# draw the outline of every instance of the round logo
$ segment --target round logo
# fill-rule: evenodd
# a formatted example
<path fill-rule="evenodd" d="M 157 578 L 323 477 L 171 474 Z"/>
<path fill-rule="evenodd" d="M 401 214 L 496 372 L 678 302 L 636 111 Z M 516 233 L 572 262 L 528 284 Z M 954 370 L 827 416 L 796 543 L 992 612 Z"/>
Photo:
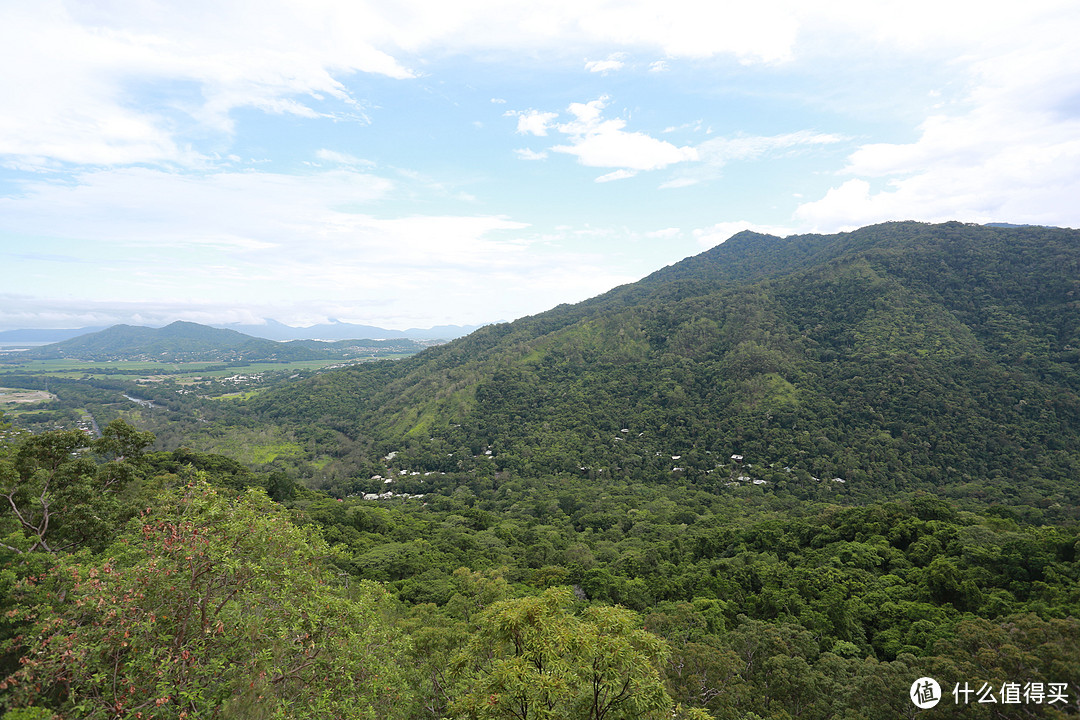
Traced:
<path fill-rule="evenodd" d="M 935 707 L 941 699 L 941 688 L 937 681 L 929 677 L 921 677 L 912 684 L 910 691 L 910 697 L 914 705 L 921 709 L 927 709 Z"/>

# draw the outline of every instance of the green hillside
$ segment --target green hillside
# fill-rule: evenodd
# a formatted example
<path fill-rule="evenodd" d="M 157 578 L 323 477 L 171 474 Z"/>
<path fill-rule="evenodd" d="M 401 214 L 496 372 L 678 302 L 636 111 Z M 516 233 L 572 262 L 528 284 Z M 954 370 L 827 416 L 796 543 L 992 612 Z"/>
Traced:
<path fill-rule="evenodd" d="M 775 238 L 743 232 L 716 248 L 586 302 L 482 330 L 399 363 L 346 369 L 259 397 L 248 408 L 259 417 L 331 428 L 356 441 L 342 467 L 358 466 L 392 449 L 417 470 L 446 469 L 448 453 L 489 449 L 497 470 L 528 476 L 556 473 L 664 481 L 675 477 L 705 487 L 719 487 L 742 476 L 808 492 L 824 482 L 849 495 L 921 487 L 998 502 L 1031 501 L 1061 493 L 1074 501 L 1080 461 L 1080 336 L 1080 234 L 1072 230 L 888 223 L 848 233 Z M 731 465 L 732 454 L 743 455 L 754 471 Z"/>

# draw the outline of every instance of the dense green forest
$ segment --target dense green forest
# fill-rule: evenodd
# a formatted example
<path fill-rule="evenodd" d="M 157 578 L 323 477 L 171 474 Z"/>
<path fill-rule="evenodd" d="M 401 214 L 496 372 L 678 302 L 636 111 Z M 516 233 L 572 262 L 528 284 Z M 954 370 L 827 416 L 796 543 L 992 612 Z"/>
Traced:
<path fill-rule="evenodd" d="M 1080 232 L 1063 230 L 893 223 L 838 235 L 777 239 L 750 233 L 592 300 L 497 326 L 401 360 L 265 379 L 225 401 L 225 386 L 135 385 L 126 377 L 53 379 L 54 407 L 88 409 L 101 427 L 98 437 L 21 413 L 0 439 L 0 712 L 6 720 L 53 717 L 124 718 L 715 718 L 729 720 L 1075 717 L 1080 714 L 1080 370 Z M 909 698 L 913 682 L 926 676 L 940 682 L 941 702 L 922 711 Z M 155 408 L 116 399 L 135 386 Z"/>
<path fill-rule="evenodd" d="M 117 421 L 95 442 L 79 431 L 22 436 L 0 462 L 5 497 L 15 510 L 4 518 L 3 696 L 9 708 L 34 707 L 68 717 L 545 717 L 888 718 L 913 716 L 907 689 L 915 678 L 931 675 L 946 685 L 1067 684 L 1068 703 L 1026 703 L 1024 711 L 1035 718 L 1075 715 L 1080 663 L 1080 527 L 1031 523 L 1000 511 L 972 514 L 928 493 L 858 506 L 803 501 L 750 486 L 725 495 L 657 485 L 607 484 L 601 489 L 580 478 L 494 482 L 465 473 L 427 476 L 424 498 L 340 499 L 300 487 L 283 471 L 258 473 L 228 458 L 189 451 L 141 452 L 153 439 Z M 1016 717 L 1017 708 L 951 703 L 949 697 L 935 712 L 942 717 Z M 610 700 L 598 715 L 596 697 Z"/>

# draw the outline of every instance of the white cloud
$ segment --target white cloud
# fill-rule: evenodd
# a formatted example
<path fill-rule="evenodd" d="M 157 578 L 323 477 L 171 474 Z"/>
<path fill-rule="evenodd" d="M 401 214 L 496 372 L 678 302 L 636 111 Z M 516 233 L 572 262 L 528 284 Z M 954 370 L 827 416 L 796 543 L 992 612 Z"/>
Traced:
<path fill-rule="evenodd" d="M 0 154 L 22 164 L 75 163 L 103 165 L 147 162 L 195 164 L 203 159 L 177 140 L 178 135 L 194 124 L 219 132 L 232 131 L 231 111 L 242 106 L 309 117 L 324 114 L 304 99 L 333 98 L 341 117 L 363 118 L 362 110 L 332 73 L 371 72 L 404 79 L 412 73 L 361 37 L 349 37 L 349 28 L 336 25 L 319 12 L 304 12 L 284 1 L 264 3 L 255 14 L 242 4 L 226 2 L 203 7 L 199 4 L 68 3 L 61 0 L 42 0 L 32 3 L 6 3 L 0 11 L 0 60 L 7 69 L 0 77 Z M 149 101 L 138 89 L 153 85 L 159 97 Z"/>
<path fill-rule="evenodd" d="M 1054 60 L 1061 41 L 1070 46 L 1077 20 L 1075 3 L 1065 0 L 1034 0 L 986 14 L 970 3 L 905 2 L 865 3 L 844 0 L 807 4 L 785 0 L 751 3 L 716 2 L 704 6 L 695 0 L 631 0 L 615 9 L 604 4 L 559 0 L 539 6 L 470 0 L 448 5 L 427 0 L 404 0 L 392 4 L 335 0 L 265 0 L 256 14 L 238 0 L 209 3 L 78 3 L 67 0 L 38 0 L 32 3 L 5 3 L 0 11 L 0 58 L 6 70 L 0 78 L 0 153 L 9 165 L 32 167 L 55 161 L 100 164 L 152 162 L 193 164 L 203 159 L 178 139 L 191 123 L 226 133 L 233 131 L 233 110 L 245 107 L 306 117 L 330 116 L 366 120 L 362 98 L 354 97 L 343 81 L 357 71 L 406 80 L 417 75 L 401 58 L 422 54 L 486 52 L 493 57 L 551 53 L 561 56 L 622 48 L 661 53 L 668 59 L 733 56 L 746 63 L 781 63 L 794 59 L 811 32 L 821 45 L 848 52 L 857 38 L 893 49 L 971 63 L 1001 59 L 993 73 L 1027 74 L 1034 56 L 1015 57 L 1010 54 L 1047 43 Z M 587 63 L 591 71 L 611 71 L 624 62 L 624 51 Z M 153 85 L 162 95 L 146 102 L 135 89 Z M 667 69 L 667 59 L 651 63 L 652 72 Z"/>
<path fill-rule="evenodd" d="M 698 159 L 697 151 L 690 147 L 678 147 L 665 141 L 658 140 L 644 133 L 625 131 L 626 122 L 619 118 L 608 120 L 602 119 L 602 111 L 606 106 L 607 98 L 602 98 L 586 103 L 572 103 L 568 110 L 576 119 L 556 126 L 558 130 L 569 137 L 570 144 L 551 147 L 552 151 L 575 155 L 584 166 L 622 168 L 624 172 L 660 169 L 673 164 Z M 616 177 L 603 176 L 606 180 L 630 176 L 623 174 Z"/>
<path fill-rule="evenodd" d="M 604 60 L 589 61 L 585 63 L 585 68 L 588 72 L 605 74 L 622 69 L 625 65 L 624 60 L 626 53 L 614 53 Z"/>
<path fill-rule="evenodd" d="M 596 178 L 594 182 L 602 183 L 616 180 L 632 178 L 637 175 L 637 170 L 631 170 L 621 169 L 603 175 Z"/>
<path fill-rule="evenodd" d="M 343 153 L 326 149 L 319 149 L 316 153 L 317 159 L 330 163 L 350 167 L 374 167 L 375 163 L 369 160 L 359 158 L 347 153 Z"/>
<path fill-rule="evenodd" d="M 246 308 L 223 308 L 214 303 L 195 303 L 184 306 L 148 301 L 133 303 L 85 298 L 76 303 L 66 300 L 59 300 L 3 292 L 0 296 L 0 328 L 74 328 L 112 325 L 122 323 L 158 326 L 177 320 L 209 323 L 256 322 L 262 317 Z"/>
<path fill-rule="evenodd" d="M 675 176 L 659 185 L 661 189 L 672 189 L 690 186 L 720 177 L 722 168 L 730 162 L 739 161 L 745 162 L 777 158 L 802 152 L 807 149 L 842 142 L 845 138 L 839 135 L 806 130 L 770 136 L 759 136 L 739 135 L 708 140 L 696 146 L 701 164 L 681 168 Z"/>
<path fill-rule="evenodd" d="M 663 131 L 664 134 L 680 131 L 691 130 L 696 132 L 702 129 L 702 120 L 698 120 L 693 122 L 685 123 L 675 126 L 666 126 Z"/>
<path fill-rule="evenodd" d="M 542 4 L 507 3 L 496 0 L 463 0 L 450 4 L 424 0 L 402 0 L 382 17 L 396 46 L 415 51 L 428 46 L 459 51 L 502 49 L 517 53 L 543 50 L 550 54 L 573 54 L 595 47 L 642 48 L 671 57 L 707 58 L 729 53 L 744 62 L 780 62 L 790 57 L 799 25 L 795 14 L 785 2 L 767 1 L 752 3 L 717 2 L 705 5 L 695 0 L 633 0 L 613 5 L 575 0 L 551 0 Z"/>
<path fill-rule="evenodd" d="M 659 185 L 659 189 L 674 189 L 696 185 L 706 179 L 711 179 L 717 176 L 717 173 L 685 172 L 679 176 L 663 182 Z"/>
<path fill-rule="evenodd" d="M 547 153 L 542 151 L 538 152 L 527 148 L 514 149 L 515 154 L 520 158 L 526 160 L 542 160 L 547 158 Z"/>
<path fill-rule="evenodd" d="M 7 156 L 10 163 L 24 166 L 45 165 L 55 161 L 101 164 L 135 162 L 146 160 L 178 162 L 185 159 L 186 152 L 176 144 L 159 116 L 122 105 L 122 90 L 112 76 L 123 64 L 142 65 L 150 58 L 145 37 L 116 38 L 108 33 L 94 32 L 71 21 L 56 3 L 44 3 L 6 4 L 0 16 L 0 61 L 6 69 L 0 76 L 0 156 Z"/>
<path fill-rule="evenodd" d="M 560 124 L 557 113 L 532 110 L 522 113 L 506 113 L 518 117 L 518 132 L 544 136 L 553 129 L 566 136 L 569 142 L 552 146 L 552 151 L 576 156 L 580 164 L 590 167 L 619 168 L 596 178 L 597 183 L 634 177 L 638 172 L 661 169 L 676 165 L 683 166 L 678 175 L 661 184 L 661 188 L 685 187 L 718 176 L 718 169 L 735 160 L 748 161 L 798 152 L 802 149 L 838 143 L 846 139 L 839 135 L 806 130 L 770 136 L 739 135 L 708 140 L 696 146 L 679 146 L 641 132 L 626 131 L 627 121 L 621 118 L 606 119 L 603 114 L 611 99 L 604 96 L 588 102 L 570 104 L 566 110 L 573 118 Z M 664 133 L 691 128 L 699 131 L 702 122 L 666 127 Z M 532 158 L 529 154 L 518 151 L 523 157 Z"/>
<path fill-rule="evenodd" d="M 554 146 L 551 150 L 576 156 L 581 164 L 591 167 L 618 167 L 635 170 L 655 170 L 674 164 L 698 159 L 698 152 L 693 147 L 678 147 L 665 141 L 658 140 L 644 133 L 623 131 L 626 121 L 615 119 L 599 124 L 588 132 L 571 135 L 571 144 Z"/>
<path fill-rule="evenodd" d="M 1080 226 L 1080 205 L 1068 198 L 1080 197 L 1080 74 L 1080 58 L 1075 51 L 1074 27 L 1080 20 L 1080 7 L 1054 12 L 1052 6 L 1010 27 L 1000 18 L 979 20 L 987 24 L 984 45 L 971 44 L 971 54 L 963 59 L 971 81 L 967 95 L 940 108 L 920 124 L 913 142 L 867 142 L 852 152 L 842 174 L 850 176 L 816 200 L 800 205 L 795 217 L 813 228 L 826 231 L 893 219 L 989 221 Z M 950 42 L 972 41 L 968 30 L 960 29 L 961 37 Z"/>
<path fill-rule="evenodd" d="M 254 172 L 223 172 L 200 175 L 182 175 L 144 168 L 127 168 L 82 173 L 70 184 L 39 181 L 26 184 L 19 196 L 0 198 L 0 231 L 22 236 L 78 238 L 97 243 L 122 243 L 131 245 L 180 247 L 192 244 L 210 244 L 239 249 L 249 249 L 288 242 L 293 228 L 316 226 L 334 216 L 328 209 L 338 205 L 370 202 L 384 196 L 394 185 L 384 178 L 350 170 L 333 170 L 305 176 L 293 176 Z"/>
<path fill-rule="evenodd" d="M 536 136 L 546 136 L 551 123 L 558 117 L 558 113 L 552 112 L 543 112 L 535 110 L 530 110 L 523 112 L 516 112 L 510 111 L 504 114 L 510 116 L 515 116 L 518 118 L 517 133 L 522 134 L 530 134 Z"/>
<path fill-rule="evenodd" d="M 5 277 L 5 292 L 35 300 L 0 310 L 0 326 L 31 323 L 26 311 L 33 306 L 93 324 L 91 315 L 116 321 L 122 313 L 141 306 L 157 319 L 220 316 L 238 309 L 279 318 L 343 316 L 364 317 L 396 328 L 424 323 L 435 314 L 441 322 L 483 321 L 538 312 L 570 298 L 583 299 L 627 280 L 603 257 L 551 247 L 535 253 L 529 225 L 504 216 L 439 214 L 383 217 L 359 209 L 385 198 L 395 184 L 377 176 L 346 169 L 292 176 L 267 173 L 217 173 L 181 176 L 142 167 L 82 173 L 74 183 L 29 182 L 19 196 L 0 199 L 0 236 L 24 240 L 0 246 L 0 265 L 21 270 Z M 63 287 L 67 299 L 40 298 L 44 275 Z"/>
<path fill-rule="evenodd" d="M 559 125 L 559 130 L 565 134 L 578 135 L 584 134 L 594 130 L 599 124 L 603 110 L 607 105 L 610 98 L 605 95 L 597 99 L 586 103 L 571 103 L 568 108 L 569 112 L 576 117 L 576 121 Z"/>
<path fill-rule="evenodd" d="M 645 234 L 646 237 L 651 238 L 668 239 L 679 236 L 682 232 L 680 228 L 672 227 L 671 227 L 660 230 L 652 231 Z"/>
<path fill-rule="evenodd" d="M 1034 0 L 995 7 L 995 13 L 980 12 L 984 6 L 973 0 L 955 0 L 943 3 L 938 0 L 883 0 L 874 4 L 854 0 L 831 0 L 791 7 L 806 32 L 819 32 L 826 26 L 845 36 L 866 39 L 871 46 L 884 47 L 912 54 L 941 53 L 969 58 L 999 54 L 1023 45 L 1041 43 L 1048 31 L 1050 35 L 1073 32 L 1077 6 L 1070 0 Z"/>
<path fill-rule="evenodd" d="M 397 58 L 425 52 L 467 53 L 476 51 L 574 53 L 617 45 L 658 50 L 671 57 L 711 57 L 728 52 L 747 62 L 773 62 L 790 56 L 798 26 L 794 15 L 769 4 L 712 4 L 705 11 L 693 0 L 638 0 L 613 10 L 598 4 L 559 0 L 541 6 L 470 0 L 449 5 L 428 0 L 404 0 L 392 4 L 338 0 L 264 0 L 255 13 L 241 0 L 183 3 L 75 2 L 71 0 L 37 0 L 31 3 L 5 3 L 0 10 L 0 61 L 6 69 L 0 78 L 0 153 L 9 165 L 40 166 L 53 162 L 98 164 L 165 163 L 195 164 L 203 159 L 178 139 L 192 124 L 224 134 L 234 131 L 233 110 L 248 107 L 269 113 L 367 120 L 361 103 L 342 82 L 356 71 L 407 80 L 417 74 Z M 618 69 L 621 53 L 590 63 L 590 69 L 602 72 Z M 162 95 L 151 101 L 139 95 L 136 88 L 154 85 Z"/>
<path fill-rule="evenodd" d="M 839 143 L 845 139 L 840 135 L 803 130 L 795 132 L 769 136 L 757 136 L 739 135 L 732 137 L 722 137 L 709 140 L 696 146 L 704 161 L 716 165 L 722 165 L 732 161 L 742 161 L 755 160 L 765 156 L 774 156 L 780 152 L 801 148 Z"/>
<path fill-rule="evenodd" d="M 578 17 L 578 24 L 588 35 L 620 45 L 661 49 L 669 57 L 705 58 L 730 53 L 744 62 L 780 62 L 790 58 L 798 27 L 795 16 L 783 3 L 771 2 L 744 3 L 722 2 L 703 4 L 694 0 L 672 0 L 668 2 L 637 1 L 623 4 L 613 13 L 600 4 L 580 3 L 580 9 L 571 9 L 572 3 L 566 0 L 565 8 Z"/>

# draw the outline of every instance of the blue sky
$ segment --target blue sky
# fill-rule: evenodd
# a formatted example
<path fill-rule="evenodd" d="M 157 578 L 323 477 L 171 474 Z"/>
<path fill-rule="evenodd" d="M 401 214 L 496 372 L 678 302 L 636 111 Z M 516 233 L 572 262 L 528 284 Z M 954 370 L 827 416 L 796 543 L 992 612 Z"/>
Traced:
<path fill-rule="evenodd" d="M 255 321 L 268 317 L 297 326 L 337 319 L 398 329 L 507 320 L 589 297 L 709 248 L 745 228 L 771 233 L 836 232 L 888 220 L 1007 222 L 1080 226 L 1080 7 L 1071 0 L 1016 3 L 989 13 L 984 3 L 952 2 L 649 2 L 338 1 L 215 2 L 0 0 L 0 328 Z"/>

